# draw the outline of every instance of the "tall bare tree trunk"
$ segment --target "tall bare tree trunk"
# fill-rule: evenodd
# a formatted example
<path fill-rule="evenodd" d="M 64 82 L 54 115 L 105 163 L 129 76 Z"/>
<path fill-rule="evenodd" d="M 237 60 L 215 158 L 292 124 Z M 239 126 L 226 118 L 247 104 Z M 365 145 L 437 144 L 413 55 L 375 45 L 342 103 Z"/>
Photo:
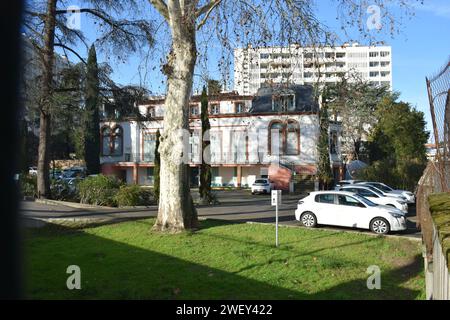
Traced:
<path fill-rule="evenodd" d="M 48 198 L 50 195 L 49 170 L 49 156 L 50 152 L 49 148 L 50 128 L 50 109 L 52 89 L 54 58 L 54 44 L 55 26 L 56 6 L 57 0 L 48 0 L 46 13 L 44 33 L 43 72 L 42 83 L 42 95 L 39 102 L 40 118 L 39 143 L 38 156 L 38 171 L 37 178 L 38 198 Z"/>
<path fill-rule="evenodd" d="M 168 1 L 169 22 L 172 32 L 172 47 L 168 57 L 168 63 L 162 68 L 168 79 L 168 89 L 165 104 L 164 127 L 159 148 L 161 158 L 159 211 L 158 217 L 153 229 L 162 231 L 177 232 L 187 229 L 194 229 L 198 227 L 198 221 L 197 212 L 190 193 L 188 164 L 183 162 L 183 159 L 187 159 L 181 136 L 181 131 L 189 129 L 189 103 L 193 82 L 193 73 L 196 60 L 195 21 L 195 13 L 187 12 L 195 8 L 185 8 L 181 9 L 178 1 Z"/>

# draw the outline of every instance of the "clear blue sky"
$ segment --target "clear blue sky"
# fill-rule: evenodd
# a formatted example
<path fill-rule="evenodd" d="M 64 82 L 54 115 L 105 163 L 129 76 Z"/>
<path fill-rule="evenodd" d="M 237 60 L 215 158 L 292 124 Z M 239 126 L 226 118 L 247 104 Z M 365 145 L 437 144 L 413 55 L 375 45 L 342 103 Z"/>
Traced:
<path fill-rule="evenodd" d="M 388 45 L 392 46 L 393 72 L 393 89 L 401 93 L 400 99 L 410 103 L 418 109 L 425 112 L 429 131 L 431 126 L 428 101 L 425 83 L 425 77 L 435 73 L 446 62 L 450 55 L 450 0 L 424 0 L 424 5 L 416 4 L 415 16 L 403 21 L 401 33 L 392 38 L 384 36 L 382 40 Z M 109 61 L 113 69 L 113 79 L 120 84 L 141 84 L 143 80 L 139 72 L 139 66 L 142 62 L 142 57 L 138 55 L 132 55 L 123 63 L 118 63 L 115 59 Z M 160 66 L 159 60 L 166 47 L 160 44 L 149 58 L 147 66 L 147 78 L 144 84 L 152 93 L 161 94 L 165 91 L 164 79 L 159 70 Z M 336 6 L 333 0 L 317 0 L 317 14 L 319 19 L 324 22 L 334 31 L 339 30 L 340 24 L 336 20 Z M 211 49 L 207 71 L 212 78 L 220 78 L 214 59 L 219 53 Z M 82 30 L 90 41 L 96 39 L 92 22 L 82 17 Z M 107 61 L 111 54 L 99 52 L 98 62 Z M 161 42 L 167 44 L 167 37 L 160 31 L 157 36 Z M 400 9 L 395 7 L 390 9 L 395 11 Z M 200 84 L 197 80 L 197 89 Z M 229 74 L 233 74 L 232 69 Z"/>
<path fill-rule="evenodd" d="M 424 5 L 415 5 L 414 16 L 403 21 L 400 34 L 396 35 L 392 38 L 388 37 L 384 38 L 387 45 L 392 46 L 393 86 L 394 90 L 401 93 L 400 99 L 409 103 L 425 113 L 429 131 L 432 129 L 427 92 L 425 82 L 425 77 L 436 73 L 447 61 L 450 56 L 450 0 L 424 0 Z M 330 1 L 320 1 L 319 12 L 327 16 L 327 21 L 331 21 L 335 20 L 335 8 L 328 6 Z"/>

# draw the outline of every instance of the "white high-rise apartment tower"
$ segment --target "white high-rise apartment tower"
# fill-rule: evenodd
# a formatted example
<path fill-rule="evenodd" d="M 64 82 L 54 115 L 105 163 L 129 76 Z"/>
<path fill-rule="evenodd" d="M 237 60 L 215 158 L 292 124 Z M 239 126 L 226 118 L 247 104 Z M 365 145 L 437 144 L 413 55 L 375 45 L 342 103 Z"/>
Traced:
<path fill-rule="evenodd" d="M 341 46 L 316 48 L 293 45 L 286 47 L 239 48 L 234 50 L 234 89 L 241 95 L 254 95 L 260 87 L 281 83 L 298 84 L 320 84 L 337 82 L 344 75 L 352 74 L 363 80 L 368 81 L 374 84 L 388 86 L 392 91 L 392 55 L 390 46 L 363 46 L 356 43 Z"/>

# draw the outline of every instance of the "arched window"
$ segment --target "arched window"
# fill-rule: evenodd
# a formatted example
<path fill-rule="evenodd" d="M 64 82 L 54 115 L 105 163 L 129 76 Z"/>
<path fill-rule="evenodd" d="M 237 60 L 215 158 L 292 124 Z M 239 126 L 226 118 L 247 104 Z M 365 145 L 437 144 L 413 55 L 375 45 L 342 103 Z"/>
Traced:
<path fill-rule="evenodd" d="M 122 127 L 118 126 L 116 126 L 112 131 L 111 141 L 112 141 L 111 145 L 112 145 L 111 153 L 112 155 L 117 156 L 122 155 L 123 145 L 123 132 Z"/>
<path fill-rule="evenodd" d="M 297 155 L 299 152 L 299 126 L 297 122 L 293 120 L 289 120 L 287 124 L 286 141 L 286 154 L 289 155 Z"/>
<path fill-rule="evenodd" d="M 333 154 L 337 154 L 338 138 L 337 133 L 336 131 L 332 131 L 331 133 L 330 131 L 330 140 L 329 144 L 330 148 L 330 153 Z"/>
<path fill-rule="evenodd" d="M 102 140 L 102 155 L 107 156 L 118 156 L 122 155 L 123 151 L 123 130 L 121 126 L 116 126 L 112 129 L 106 127 L 102 128 L 101 132 Z"/>
<path fill-rule="evenodd" d="M 300 130 L 298 122 L 294 120 L 289 120 L 286 122 L 282 122 L 277 120 L 270 123 L 269 128 L 269 154 L 276 155 L 298 155 L 300 151 Z"/>
<path fill-rule="evenodd" d="M 283 154 L 284 147 L 283 142 L 283 136 L 284 126 L 281 122 L 275 121 L 277 122 L 272 122 L 269 127 L 269 153 L 275 155 Z"/>
<path fill-rule="evenodd" d="M 144 156 L 143 160 L 147 162 L 154 162 L 155 157 L 156 141 L 156 133 L 145 132 L 143 135 L 143 146 Z"/>
<path fill-rule="evenodd" d="M 153 106 L 151 106 L 147 108 L 147 116 L 151 118 L 154 118 L 156 115 L 155 111 L 155 107 Z"/>
<path fill-rule="evenodd" d="M 101 129 L 102 143 L 102 155 L 106 155 L 104 156 L 110 155 L 110 148 L 111 150 L 110 143 L 110 139 L 111 131 L 109 127 L 105 127 Z"/>

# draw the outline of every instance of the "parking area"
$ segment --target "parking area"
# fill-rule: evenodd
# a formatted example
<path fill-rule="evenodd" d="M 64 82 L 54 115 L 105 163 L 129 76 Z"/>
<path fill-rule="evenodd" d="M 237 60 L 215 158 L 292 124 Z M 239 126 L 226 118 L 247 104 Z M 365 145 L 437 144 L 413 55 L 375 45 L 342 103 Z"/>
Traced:
<path fill-rule="evenodd" d="M 221 190 L 216 192 L 220 204 L 215 206 L 198 206 L 198 214 L 200 218 L 224 220 L 240 223 L 252 222 L 267 223 L 275 223 L 275 209 L 271 206 L 270 199 L 270 195 L 252 195 L 250 190 Z M 21 212 L 23 217 L 34 219 L 51 219 L 60 218 L 83 219 L 87 218 L 112 219 L 129 219 L 151 217 L 155 217 L 157 213 L 157 207 L 124 209 L 124 208 L 105 209 L 101 208 L 74 208 L 61 205 L 53 205 L 45 204 L 29 201 L 23 201 L 21 207 Z M 300 227 L 300 223 L 295 220 L 294 213 L 298 201 L 303 195 L 282 194 L 282 203 L 279 209 L 279 220 L 280 224 Z M 421 234 L 416 228 L 416 215 L 414 206 L 410 207 L 408 218 L 408 230 L 397 234 L 401 236 L 420 238 Z M 359 232 L 370 232 L 363 230 L 359 230 L 326 226 L 321 228 Z M 194 189 L 192 192 L 194 200 L 198 198 L 198 191 Z"/>

